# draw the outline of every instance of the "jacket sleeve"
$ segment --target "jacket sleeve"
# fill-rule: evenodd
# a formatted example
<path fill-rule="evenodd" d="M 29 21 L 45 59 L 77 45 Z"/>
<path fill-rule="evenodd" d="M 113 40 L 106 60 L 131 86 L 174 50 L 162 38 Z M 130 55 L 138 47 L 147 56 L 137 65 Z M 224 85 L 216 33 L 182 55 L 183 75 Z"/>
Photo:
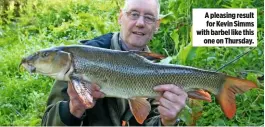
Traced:
<path fill-rule="evenodd" d="M 66 81 L 55 81 L 51 93 L 48 98 L 47 107 L 43 117 L 41 125 L 44 126 L 63 126 L 67 125 L 69 126 L 73 125 L 76 126 L 81 125 L 82 119 L 80 119 L 74 116 L 70 113 L 69 104 L 69 97 L 67 93 L 67 86 L 68 86 Z"/>
<path fill-rule="evenodd" d="M 151 111 L 144 123 L 145 126 L 161 126 L 161 122 L 159 113 L 157 109 L 157 105 L 152 105 L 151 106 Z M 152 101 L 154 100 L 150 99 L 149 102 L 152 104 Z"/>

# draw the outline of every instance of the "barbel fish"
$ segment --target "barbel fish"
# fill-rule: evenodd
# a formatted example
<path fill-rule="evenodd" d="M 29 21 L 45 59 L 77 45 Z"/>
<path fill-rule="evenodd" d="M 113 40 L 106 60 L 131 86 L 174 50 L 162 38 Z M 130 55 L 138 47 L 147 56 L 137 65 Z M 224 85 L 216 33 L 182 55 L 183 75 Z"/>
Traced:
<path fill-rule="evenodd" d="M 236 111 L 235 94 L 239 93 L 243 93 L 258 86 L 254 83 L 247 80 L 229 76 L 222 73 L 213 72 L 188 66 L 155 63 L 142 56 L 162 57 L 158 55 L 151 53 L 139 51 L 122 51 L 106 49 L 91 46 L 79 45 L 70 45 L 66 46 L 61 46 L 53 47 L 39 51 L 22 59 L 21 65 L 29 71 L 46 75 L 58 80 L 71 81 L 81 100 L 86 104 L 94 101 L 90 94 L 90 82 L 96 83 L 101 87 L 100 91 L 104 93 L 106 97 L 115 97 L 128 99 L 131 110 L 138 123 L 142 123 L 146 119 L 151 109 L 150 103 L 145 98 L 154 98 L 160 95 L 159 93 L 154 91 L 153 87 L 163 84 L 176 84 L 187 92 L 189 97 L 192 98 L 199 99 L 211 102 L 211 97 L 209 92 L 215 95 L 225 115 L 230 119 L 235 115 Z"/>

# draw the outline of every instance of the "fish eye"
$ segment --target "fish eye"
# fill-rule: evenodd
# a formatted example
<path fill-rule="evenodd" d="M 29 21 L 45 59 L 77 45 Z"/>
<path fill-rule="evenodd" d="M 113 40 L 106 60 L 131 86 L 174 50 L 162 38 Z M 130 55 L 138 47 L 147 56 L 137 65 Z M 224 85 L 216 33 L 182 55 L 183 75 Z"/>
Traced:
<path fill-rule="evenodd" d="M 41 57 L 46 57 L 50 54 L 47 52 L 43 52 L 41 55 Z"/>

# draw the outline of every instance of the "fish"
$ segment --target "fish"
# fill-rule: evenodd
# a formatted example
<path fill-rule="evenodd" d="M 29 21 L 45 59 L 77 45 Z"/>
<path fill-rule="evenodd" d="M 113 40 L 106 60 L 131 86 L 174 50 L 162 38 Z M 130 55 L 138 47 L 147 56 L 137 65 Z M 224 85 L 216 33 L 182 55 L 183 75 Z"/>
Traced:
<path fill-rule="evenodd" d="M 153 90 L 155 86 L 163 84 L 176 84 L 183 89 L 187 93 L 189 98 L 197 99 L 212 102 L 210 92 L 216 97 L 221 108 L 227 118 L 232 119 L 236 112 L 235 94 L 241 94 L 253 88 L 257 88 L 257 85 L 251 81 L 230 76 L 223 73 L 219 73 L 188 66 L 156 63 L 147 59 L 146 56 L 153 57 L 160 59 L 165 58 L 161 55 L 143 51 L 123 51 L 107 49 L 85 45 L 67 45 L 63 46 L 56 46 L 40 50 L 23 58 L 20 63 L 25 69 L 31 73 L 37 73 L 48 76 L 57 80 L 70 81 L 79 95 L 81 101 L 87 104 L 94 101 L 91 95 L 91 83 L 95 83 L 100 86 L 100 91 L 104 93 L 106 97 L 112 97 L 128 99 L 130 110 L 138 123 L 142 124 L 147 117 L 151 109 L 151 105 L 147 100 L 147 98 L 157 98 L 161 94 Z"/>

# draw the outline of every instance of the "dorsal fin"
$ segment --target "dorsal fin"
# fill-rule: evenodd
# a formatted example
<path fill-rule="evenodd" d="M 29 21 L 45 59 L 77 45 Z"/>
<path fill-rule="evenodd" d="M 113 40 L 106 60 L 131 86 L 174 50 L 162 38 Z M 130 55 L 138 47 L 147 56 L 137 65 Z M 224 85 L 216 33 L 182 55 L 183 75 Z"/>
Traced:
<path fill-rule="evenodd" d="M 166 58 L 166 57 L 160 54 L 156 53 L 148 52 L 144 51 L 140 51 L 130 50 L 132 51 L 128 51 L 136 54 L 137 54 L 146 58 L 150 60 L 161 60 L 165 58 Z"/>

